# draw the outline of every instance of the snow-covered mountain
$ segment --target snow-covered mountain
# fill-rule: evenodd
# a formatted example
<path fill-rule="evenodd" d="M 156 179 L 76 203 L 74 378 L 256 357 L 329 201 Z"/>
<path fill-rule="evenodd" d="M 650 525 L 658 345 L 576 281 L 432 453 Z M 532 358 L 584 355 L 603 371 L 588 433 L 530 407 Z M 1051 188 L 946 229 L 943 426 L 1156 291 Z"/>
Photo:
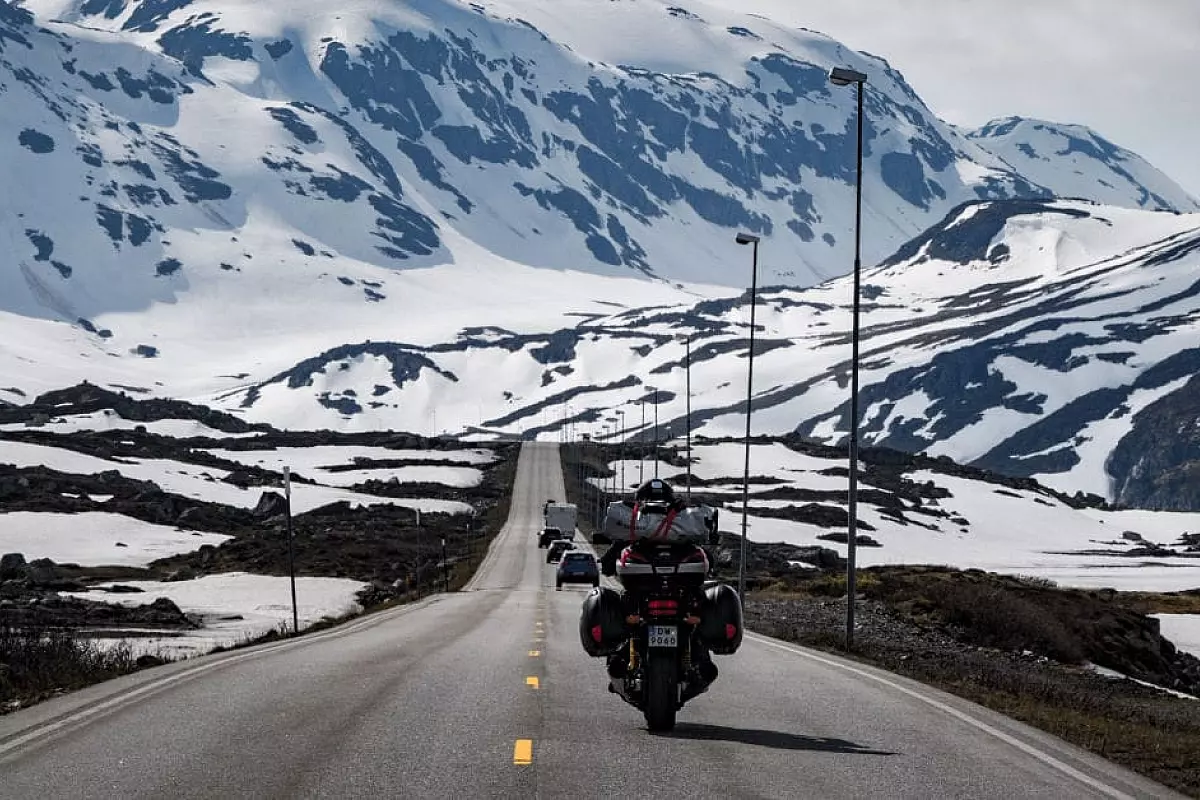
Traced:
<path fill-rule="evenodd" d="M 731 285 L 726 246 L 734 229 L 747 228 L 780 243 L 763 267 L 765 282 L 807 286 L 846 271 L 853 247 L 854 93 L 827 84 L 828 66 L 847 63 L 871 75 L 866 98 L 866 259 L 877 262 L 964 200 L 1069 194 L 1124 205 L 1195 210 L 1196 202 L 1153 170 L 1114 191 L 1100 185 L 1122 154 L 1099 150 L 1036 168 L 1036 181 L 989 150 L 993 142 L 964 135 L 934 117 L 903 78 L 879 58 L 856 53 L 826 37 L 694 3 L 678 6 L 660 0 L 466 3 L 459 1 L 252 4 L 202 0 L 28 0 L 37 24 L 6 12 L 4 128 L 0 128 L 0 165 L 30 190 L 13 200 L 20 221 L 7 232 L 22 263 L 69 298 L 90 276 L 142 302 L 199 270 L 260 271 L 241 251 L 268 238 L 290 255 L 289 273 L 342 258 L 392 269 L 470 259 L 456 239 L 522 264 Z M 1080 192 L 1078 170 L 1104 194 Z"/>
<path fill-rule="evenodd" d="M 1001 158 L 1015 170 L 1033 182 L 1052 188 L 1057 197 L 1085 198 L 1108 204 L 1128 206 L 1132 191 L 1138 206 L 1152 209 L 1193 211 L 1198 208 L 1194 199 L 1140 156 L 1109 141 L 1086 126 L 1062 124 L 1018 117 L 1009 117 L 990 122 L 967 136 Z"/>
<path fill-rule="evenodd" d="M 83 379 L 133 392 L 190 398 L 283 426 L 552 435 L 571 420 L 599 435 L 601 421 L 623 406 L 628 429 L 642 410 L 628 403 L 657 396 L 663 426 L 683 419 L 683 332 L 694 335 L 693 419 L 704 433 L 737 434 L 745 389 L 745 300 L 726 287 L 746 284 L 750 253 L 731 242 L 735 228 L 763 234 L 759 284 L 764 286 L 756 364 L 755 428 L 837 441 L 845 434 L 850 284 L 839 276 L 850 263 L 853 216 L 854 96 L 826 83 L 827 67 L 842 63 L 868 72 L 865 251 L 869 263 L 899 252 L 866 278 L 864 390 L 867 441 L 942 454 L 1136 504 L 1200 508 L 1194 493 L 1196 291 L 1189 273 L 1200 257 L 1195 200 L 1139 159 L 1076 127 L 1017 122 L 966 134 L 938 120 L 895 70 L 823 36 L 679 0 L 520 2 L 237 3 L 230 0 L 33 0 L 0 4 L 0 170 L 18 190 L 0 196 L 0 398 L 15 403 Z M 1110 206 L 1050 201 L 1052 194 L 1102 199 Z"/>

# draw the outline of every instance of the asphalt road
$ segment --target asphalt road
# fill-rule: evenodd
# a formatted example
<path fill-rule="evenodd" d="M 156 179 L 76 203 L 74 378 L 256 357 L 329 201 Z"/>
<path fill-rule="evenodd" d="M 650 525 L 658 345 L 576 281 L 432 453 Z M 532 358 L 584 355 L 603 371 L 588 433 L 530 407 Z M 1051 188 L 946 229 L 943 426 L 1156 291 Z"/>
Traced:
<path fill-rule="evenodd" d="M 577 639 L 578 609 L 586 586 L 554 590 L 554 573 L 534 541 L 543 502 L 565 494 L 555 445 L 535 444 L 522 449 L 510 519 L 468 590 L 356 620 L 342 627 L 292 640 L 156 668 L 0 717 L 0 798 L 544 797 L 980 798 L 1171 797 L 1170 791 L 1082 751 L 985 710 L 896 676 L 750 634 L 737 655 L 716 658 L 722 675 L 708 693 L 688 703 L 671 735 L 649 735 L 638 712 L 607 691 L 603 661 L 586 657 Z"/>

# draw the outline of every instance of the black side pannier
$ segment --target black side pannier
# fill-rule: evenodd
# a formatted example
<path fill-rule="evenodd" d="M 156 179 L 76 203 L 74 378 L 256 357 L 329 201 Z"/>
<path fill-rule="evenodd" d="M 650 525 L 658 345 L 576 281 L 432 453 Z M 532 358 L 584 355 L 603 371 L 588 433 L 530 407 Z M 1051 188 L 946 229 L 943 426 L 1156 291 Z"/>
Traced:
<path fill-rule="evenodd" d="M 606 587 L 598 587 L 592 589 L 584 599 L 580 616 L 579 631 L 582 646 L 589 655 L 595 657 L 610 655 L 618 650 L 628 637 L 625 625 L 623 606 L 621 595 L 613 589 Z"/>
<path fill-rule="evenodd" d="M 701 641 L 716 655 L 727 655 L 735 653 L 741 644 L 743 636 L 743 616 L 741 603 L 735 589 L 722 583 L 707 588 L 701 607 L 701 618 L 697 632 Z"/>

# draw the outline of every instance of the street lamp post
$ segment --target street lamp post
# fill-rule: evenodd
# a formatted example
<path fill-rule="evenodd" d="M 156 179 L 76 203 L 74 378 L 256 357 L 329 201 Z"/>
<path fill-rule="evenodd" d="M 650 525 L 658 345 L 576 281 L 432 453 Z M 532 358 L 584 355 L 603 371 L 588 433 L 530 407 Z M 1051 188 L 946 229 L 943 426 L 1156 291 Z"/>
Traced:
<path fill-rule="evenodd" d="M 846 582 L 847 602 L 845 645 L 847 650 L 852 650 L 854 646 L 856 587 L 856 537 L 857 519 L 858 435 L 859 423 L 858 400 L 859 334 L 861 254 L 863 126 L 864 122 L 863 100 L 867 75 L 849 68 L 833 67 L 829 74 L 830 83 L 840 86 L 855 85 L 857 89 L 857 154 L 856 177 L 855 244 L 853 276 L 851 389 L 849 431 L 849 449 L 848 528 Z"/>
<path fill-rule="evenodd" d="M 689 333 L 685 339 L 686 352 L 685 359 L 685 369 L 686 381 L 685 386 L 686 408 L 686 454 L 687 460 L 686 483 L 686 496 L 689 502 L 691 498 L 692 459 L 691 440 L 691 415 L 690 348 L 691 336 Z"/>
<path fill-rule="evenodd" d="M 658 416 L 658 387 L 653 387 L 654 393 L 654 451 L 654 477 L 658 478 L 659 466 L 659 439 Z"/>
<path fill-rule="evenodd" d="M 620 420 L 620 442 L 619 457 L 621 464 L 621 475 L 620 479 L 621 489 L 621 494 L 623 497 L 627 490 L 627 486 L 625 478 L 625 425 L 624 420 L 626 412 L 623 409 L 615 411 Z"/>
<path fill-rule="evenodd" d="M 644 441 L 645 437 L 646 424 L 645 415 L 645 398 L 643 397 L 639 402 L 642 414 L 641 427 L 639 433 L 639 488 L 644 482 L 644 465 L 645 445 Z"/>
<path fill-rule="evenodd" d="M 752 277 L 750 297 L 750 329 L 747 384 L 743 500 L 742 519 L 742 534 L 739 553 L 738 594 L 744 603 L 745 597 L 745 571 L 748 547 L 748 492 L 750 472 L 750 451 L 752 395 L 755 321 L 757 274 L 757 256 L 760 237 L 746 233 L 738 233 L 734 241 L 741 245 L 751 244 L 753 249 L 752 262 Z"/>
<path fill-rule="evenodd" d="M 607 494 L 610 496 L 615 493 L 616 485 L 616 470 L 611 468 L 611 463 L 606 454 L 606 468 L 611 469 L 611 474 L 606 477 Z M 608 435 L 606 443 L 606 448 L 611 444 L 611 440 L 617 435 L 617 419 L 615 415 L 607 419 L 612 423 L 608 426 Z"/>
<path fill-rule="evenodd" d="M 607 493 L 608 481 L 608 477 L 605 473 L 600 478 L 597 488 L 596 523 L 597 529 L 602 524 L 604 507 Z M 601 426 L 601 434 L 597 449 L 600 460 L 603 464 L 607 473 L 607 461 L 605 450 L 607 442 L 609 427 L 606 423 Z"/>

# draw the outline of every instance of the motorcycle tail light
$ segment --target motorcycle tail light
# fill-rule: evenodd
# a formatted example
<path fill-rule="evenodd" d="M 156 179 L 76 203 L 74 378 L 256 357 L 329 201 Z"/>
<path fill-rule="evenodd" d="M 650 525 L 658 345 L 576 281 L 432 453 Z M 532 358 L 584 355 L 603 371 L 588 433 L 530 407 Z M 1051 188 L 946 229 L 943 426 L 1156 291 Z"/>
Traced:
<path fill-rule="evenodd" d="M 602 630 L 600 625 L 593 625 L 590 631 L 591 636 L 597 644 L 601 642 L 602 636 Z"/>
<path fill-rule="evenodd" d="M 725 629 L 726 639 L 733 640 L 736 636 L 737 632 L 737 628 L 734 624 L 728 623 L 730 624 L 726 624 Z"/>
<path fill-rule="evenodd" d="M 669 615 L 675 615 L 678 611 L 678 602 L 674 600 L 650 600 L 648 604 L 648 608 L 650 615 L 654 616 Z"/>

